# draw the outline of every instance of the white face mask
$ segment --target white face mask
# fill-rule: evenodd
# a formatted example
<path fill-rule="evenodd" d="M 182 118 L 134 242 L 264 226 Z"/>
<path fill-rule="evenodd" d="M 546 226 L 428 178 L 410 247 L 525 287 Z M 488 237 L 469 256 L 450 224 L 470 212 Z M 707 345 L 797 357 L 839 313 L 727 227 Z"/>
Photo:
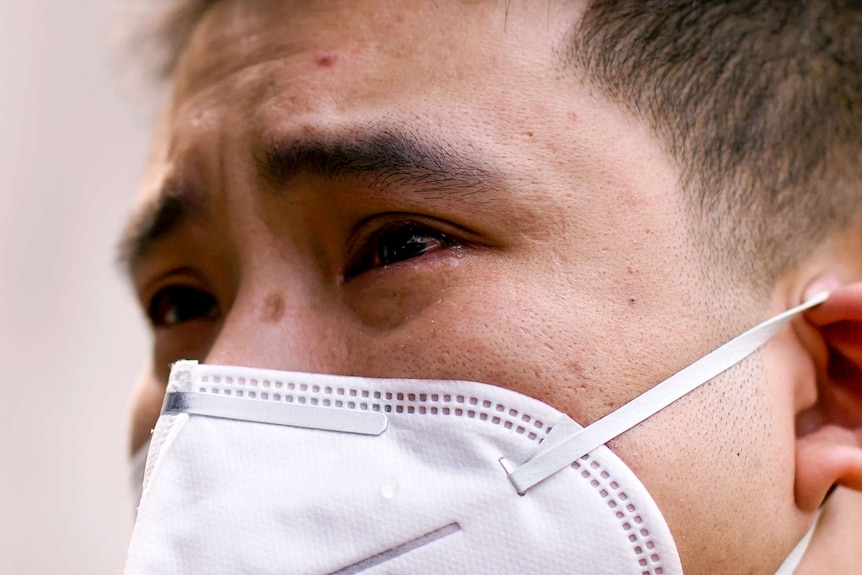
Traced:
<path fill-rule="evenodd" d="M 143 479 L 143 492 L 125 570 L 126 575 L 238 573 L 332 575 L 409 573 L 414 575 L 447 573 L 642 574 L 682 574 L 674 539 L 654 500 L 632 471 L 604 444 L 751 354 L 797 314 L 826 300 L 825 294 L 757 326 L 585 429 L 549 405 L 510 390 L 475 382 L 345 377 L 177 362 L 172 369 L 163 411 L 152 436 Z M 805 549 L 810 532 L 778 572 L 791 574 Z"/>

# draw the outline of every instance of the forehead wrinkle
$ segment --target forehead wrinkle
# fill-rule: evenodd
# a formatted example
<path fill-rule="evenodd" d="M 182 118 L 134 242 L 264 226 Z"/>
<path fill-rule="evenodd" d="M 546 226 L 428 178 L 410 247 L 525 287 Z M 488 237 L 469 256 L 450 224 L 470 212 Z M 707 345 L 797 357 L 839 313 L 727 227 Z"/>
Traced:
<path fill-rule="evenodd" d="M 295 176 L 304 173 L 328 179 L 351 176 L 364 178 L 385 189 L 410 187 L 428 199 L 440 199 L 454 195 L 463 198 L 486 195 L 502 178 L 484 162 L 476 158 L 469 158 L 452 146 L 444 144 L 429 136 L 399 126 L 373 127 L 344 130 L 322 134 L 306 134 L 295 138 L 273 137 L 253 151 L 258 173 L 268 184 L 268 188 L 283 190 Z"/>
<path fill-rule="evenodd" d="M 263 2 L 263 4 L 276 4 L 279 10 L 274 18 L 269 9 L 257 10 L 251 0 L 228 1 L 224 0 L 210 0 L 210 5 L 191 34 L 174 74 L 174 94 L 184 99 L 207 87 L 217 85 L 239 73 L 246 74 L 270 64 L 277 66 L 293 56 L 312 52 L 316 49 L 315 42 L 302 34 L 289 33 L 284 28 L 289 25 L 302 26 L 303 22 L 312 21 L 314 16 L 318 19 L 323 8 L 310 6 L 320 2 L 301 2 L 301 10 L 296 9 L 295 2 Z"/>
<path fill-rule="evenodd" d="M 499 42 L 505 38 L 503 3 L 468 0 L 446 4 L 446 9 L 428 2 L 385 2 L 383 11 L 371 4 L 340 2 L 264 2 L 219 0 L 212 5 L 193 33 L 174 75 L 175 93 L 185 99 L 209 87 L 222 83 L 227 90 L 233 87 L 234 77 L 250 74 L 252 70 L 266 68 L 263 77 L 273 77 L 273 71 L 286 70 L 303 81 L 319 80 L 312 62 L 320 52 L 335 52 L 347 71 L 364 74 L 363 83 L 379 81 L 386 75 L 386 67 L 395 62 L 425 69 L 428 75 L 449 77 L 450 58 L 442 68 L 440 55 L 465 42 L 459 27 L 449 25 L 451 21 L 474 21 L 490 34 L 489 41 Z M 505 19 L 511 17 L 506 9 Z"/>

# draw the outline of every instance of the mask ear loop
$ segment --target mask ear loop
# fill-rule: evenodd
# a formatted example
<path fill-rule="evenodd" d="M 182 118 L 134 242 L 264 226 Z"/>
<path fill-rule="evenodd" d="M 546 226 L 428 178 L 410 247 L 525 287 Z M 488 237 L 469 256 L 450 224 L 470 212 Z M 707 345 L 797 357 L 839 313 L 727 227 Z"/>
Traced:
<path fill-rule="evenodd" d="M 814 296 L 807 301 L 746 331 L 614 411 L 586 427 L 576 430 L 569 426 L 562 433 L 569 437 L 561 437 L 554 433 L 556 425 L 545 441 L 554 436 L 553 447 L 540 449 L 528 460 L 513 470 L 509 464 L 505 466 L 510 481 L 521 495 L 537 484 L 567 467 L 588 453 L 640 423 L 749 356 L 769 340 L 795 316 L 826 301 L 829 292 L 823 292 Z"/>

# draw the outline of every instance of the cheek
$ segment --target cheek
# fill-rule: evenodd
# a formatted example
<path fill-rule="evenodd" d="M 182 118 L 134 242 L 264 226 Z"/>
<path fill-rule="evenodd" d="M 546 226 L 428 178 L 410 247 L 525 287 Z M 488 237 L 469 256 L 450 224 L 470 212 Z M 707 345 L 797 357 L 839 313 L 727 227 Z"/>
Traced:
<path fill-rule="evenodd" d="M 131 454 L 135 453 L 148 439 L 160 413 L 171 364 L 180 359 L 195 359 L 203 361 L 217 335 L 220 325 L 218 321 L 195 320 L 167 329 L 157 330 L 154 337 L 152 365 L 136 386 L 132 404 L 130 435 Z"/>
<path fill-rule="evenodd" d="M 571 415 L 579 421 L 593 420 L 622 398 L 626 391 L 599 383 L 607 378 L 601 364 L 611 364 L 602 358 L 600 334 L 608 329 L 605 310 L 586 294 L 574 294 L 559 278 L 540 281 L 528 270 L 514 270 L 492 265 L 473 266 L 464 261 L 461 273 L 428 278 L 434 285 L 418 282 L 412 287 L 399 290 L 397 299 L 379 304 L 387 318 L 399 318 L 398 326 L 389 325 L 369 339 L 367 331 L 349 347 L 355 351 L 350 363 L 350 372 L 367 376 L 470 380 L 505 387 L 539 399 Z"/>
<path fill-rule="evenodd" d="M 792 417 L 786 418 L 790 425 L 781 423 L 772 397 L 767 395 L 762 366 L 753 358 L 715 379 L 614 440 L 609 445 L 635 472 L 653 496 L 672 529 L 679 546 L 686 572 L 724 572 L 762 572 L 762 565 L 780 563 L 784 549 L 782 542 L 793 538 L 798 529 L 793 508 L 792 454 L 775 455 L 785 450 L 781 444 L 793 445 L 784 432 L 792 433 Z"/>
<path fill-rule="evenodd" d="M 170 372 L 171 365 L 178 360 L 184 359 L 204 361 L 220 329 L 220 321 L 200 319 L 189 321 L 173 327 L 157 329 L 154 334 L 153 357 L 153 365 L 154 379 L 160 383 L 163 392 Z"/>
<path fill-rule="evenodd" d="M 357 330 L 364 334 L 384 335 L 388 337 L 396 336 L 413 331 L 435 332 L 433 314 L 428 311 L 448 299 L 462 281 L 459 269 L 466 263 L 460 255 L 444 251 L 423 256 L 417 261 L 404 261 L 385 268 L 374 270 L 372 277 L 357 277 L 349 285 L 343 301 L 345 308 L 358 323 Z"/>
<path fill-rule="evenodd" d="M 160 412 L 165 390 L 165 386 L 161 379 L 151 373 L 141 378 L 136 387 L 132 404 L 130 432 L 130 454 L 134 455 L 144 444 L 149 438 L 158 418 Z"/>

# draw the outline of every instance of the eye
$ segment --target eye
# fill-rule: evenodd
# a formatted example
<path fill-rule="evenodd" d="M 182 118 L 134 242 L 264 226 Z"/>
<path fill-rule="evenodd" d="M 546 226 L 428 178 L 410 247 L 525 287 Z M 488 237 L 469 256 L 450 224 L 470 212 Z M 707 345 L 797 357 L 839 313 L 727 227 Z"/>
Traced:
<path fill-rule="evenodd" d="M 415 222 L 401 222 L 388 225 L 372 234 L 364 243 L 353 263 L 349 265 L 344 279 L 349 279 L 370 270 L 384 267 L 415 258 L 427 253 L 443 249 L 459 247 L 459 243 L 446 234 L 429 226 Z"/>
<path fill-rule="evenodd" d="M 162 288 L 151 299 L 147 308 L 147 314 L 152 326 L 157 328 L 174 326 L 198 319 L 213 320 L 218 318 L 221 312 L 216 298 L 208 292 L 195 287 L 174 285 Z"/>

